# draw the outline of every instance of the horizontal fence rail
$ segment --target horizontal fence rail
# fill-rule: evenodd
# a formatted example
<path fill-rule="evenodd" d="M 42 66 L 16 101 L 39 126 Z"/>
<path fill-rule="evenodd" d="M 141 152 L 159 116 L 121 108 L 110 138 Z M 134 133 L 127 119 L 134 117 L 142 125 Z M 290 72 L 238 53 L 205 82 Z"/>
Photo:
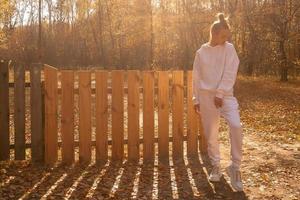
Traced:
<path fill-rule="evenodd" d="M 79 161 L 88 163 L 92 161 L 103 162 L 110 158 L 117 161 L 127 158 L 131 161 L 137 162 L 142 157 L 144 162 L 153 162 L 156 151 L 160 161 L 168 160 L 170 152 L 175 159 L 182 158 L 185 152 L 184 145 L 185 143 L 187 156 L 197 156 L 199 147 L 203 152 L 207 148 L 203 137 L 201 124 L 198 116 L 193 109 L 192 94 L 192 71 L 151 71 L 129 70 L 59 70 L 54 67 L 43 64 L 34 64 L 29 67 L 30 71 L 25 71 L 24 65 L 16 64 L 10 70 L 7 62 L 1 62 L 0 75 L 1 88 L 0 93 L 0 160 L 14 159 L 19 160 L 30 159 L 35 162 L 43 161 L 47 164 L 54 164 L 59 161 L 69 164 Z M 29 111 L 26 108 L 28 100 L 26 102 L 26 89 L 30 89 Z M 25 131 L 29 120 L 30 126 L 29 131 Z M 25 118 L 29 112 L 30 120 Z M 26 74 L 30 74 L 29 82 Z"/>

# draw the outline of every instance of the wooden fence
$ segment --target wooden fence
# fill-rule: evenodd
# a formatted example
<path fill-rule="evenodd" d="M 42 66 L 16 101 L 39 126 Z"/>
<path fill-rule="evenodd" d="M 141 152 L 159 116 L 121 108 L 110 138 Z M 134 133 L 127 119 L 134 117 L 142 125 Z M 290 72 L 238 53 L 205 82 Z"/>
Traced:
<path fill-rule="evenodd" d="M 48 65 L 36 64 L 30 66 L 30 83 L 25 83 L 24 72 L 24 66 L 16 65 L 14 69 L 14 84 L 8 82 L 9 77 L 7 63 L 1 62 L 0 75 L 0 160 L 7 160 L 10 156 L 10 149 L 14 151 L 15 159 L 25 159 L 25 149 L 30 148 L 32 161 L 43 161 L 47 164 L 53 164 L 59 161 L 70 164 L 75 162 L 76 149 L 79 149 L 78 158 L 80 162 L 91 162 L 94 151 L 96 161 L 105 162 L 109 157 L 113 160 L 121 160 L 126 157 L 132 161 L 138 161 L 141 156 L 145 162 L 154 160 L 156 143 L 158 148 L 158 158 L 162 161 L 168 160 L 171 151 L 173 158 L 182 158 L 184 153 L 184 143 L 186 143 L 186 152 L 188 156 L 198 156 L 198 148 L 205 152 L 206 147 L 201 129 L 200 121 L 193 109 L 192 100 L 192 71 L 149 71 L 127 70 L 59 70 Z M 31 143 L 25 143 L 25 114 L 24 103 L 26 87 L 30 87 Z M 9 120 L 9 87 L 14 88 L 14 143 L 10 145 Z"/>
<path fill-rule="evenodd" d="M 0 160 L 9 160 L 11 155 L 10 150 L 14 149 L 14 158 L 17 160 L 24 160 L 26 149 L 30 148 L 31 152 L 31 159 L 36 162 L 40 162 L 44 160 L 44 149 L 43 116 L 43 101 L 41 75 L 42 64 L 33 64 L 30 68 L 30 83 L 25 83 L 25 69 L 24 65 L 18 64 L 13 64 L 13 81 L 9 83 L 10 76 L 8 62 L 0 61 L 0 135 Z M 26 144 L 25 139 L 25 88 L 30 88 L 30 131 L 31 142 Z M 10 115 L 12 109 L 15 117 L 12 120 L 14 125 L 14 129 L 11 129 L 11 124 Z M 11 90 L 13 90 L 13 96 L 10 95 Z M 13 142 L 11 142 L 11 137 L 13 134 Z M 11 107 L 11 102 L 15 106 Z M 12 130 L 14 130 L 12 134 Z"/>

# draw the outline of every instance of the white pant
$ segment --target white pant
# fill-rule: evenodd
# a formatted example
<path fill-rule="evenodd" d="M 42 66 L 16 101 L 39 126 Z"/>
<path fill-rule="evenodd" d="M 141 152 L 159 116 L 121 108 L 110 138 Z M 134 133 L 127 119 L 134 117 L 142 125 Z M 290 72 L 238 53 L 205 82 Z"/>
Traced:
<path fill-rule="evenodd" d="M 198 95 L 199 95 L 201 118 L 204 134 L 207 142 L 208 154 L 212 165 L 220 165 L 220 154 L 218 137 L 220 120 L 220 116 L 224 117 L 230 129 L 231 156 L 232 165 L 237 168 L 239 168 L 241 163 L 242 155 L 242 138 L 243 140 L 242 127 L 240 121 L 239 109 L 239 105 L 236 98 L 233 96 L 224 96 L 223 101 L 223 106 L 217 109 L 214 103 L 215 92 L 199 91 Z"/>

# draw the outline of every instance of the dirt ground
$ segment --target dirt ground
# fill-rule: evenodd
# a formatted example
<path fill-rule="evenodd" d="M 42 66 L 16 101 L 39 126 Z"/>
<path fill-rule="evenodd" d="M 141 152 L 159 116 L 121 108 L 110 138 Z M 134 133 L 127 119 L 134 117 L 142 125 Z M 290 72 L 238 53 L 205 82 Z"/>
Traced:
<path fill-rule="evenodd" d="M 0 162 L 0 199 L 139 199 L 239 199 L 284 199 L 288 200 L 299 199 L 300 193 L 300 137 L 300 81 L 293 80 L 288 83 L 281 83 L 272 79 L 238 77 L 235 93 L 240 105 L 240 110 L 244 133 L 242 173 L 245 188 L 243 192 L 234 192 L 230 186 L 228 178 L 225 174 L 220 183 L 212 184 L 207 179 L 207 174 L 211 171 L 207 156 L 200 153 L 198 157 L 192 158 L 185 157 L 181 160 L 174 160 L 170 159 L 168 163 L 144 163 L 133 164 L 125 160 L 123 163 L 107 163 L 102 165 L 96 164 L 84 165 L 76 164 L 72 166 L 58 166 L 51 168 L 45 166 L 33 165 L 26 161 L 21 161 Z M 220 133 L 222 160 L 223 169 L 229 163 L 230 147 L 228 140 L 228 128 L 222 118 Z"/>

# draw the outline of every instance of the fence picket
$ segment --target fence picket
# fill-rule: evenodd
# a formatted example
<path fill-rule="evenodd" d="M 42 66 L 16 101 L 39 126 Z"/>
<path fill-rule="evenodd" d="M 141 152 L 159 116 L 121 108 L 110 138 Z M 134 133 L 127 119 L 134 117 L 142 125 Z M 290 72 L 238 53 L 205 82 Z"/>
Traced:
<path fill-rule="evenodd" d="M 159 159 L 160 161 L 164 161 L 169 159 L 169 75 L 168 71 L 159 71 L 158 74 L 158 151 Z"/>
<path fill-rule="evenodd" d="M 31 84 L 30 93 L 31 115 L 31 153 L 33 162 L 43 162 L 44 160 L 45 155 L 44 144 L 44 124 L 45 126 L 44 115 L 45 115 L 44 110 L 43 86 L 41 80 L 41 71 L 43 67 L 43 64 L 37 63 L 36 64 L 32 64 L 30 71 L 30 80 Z"/>
<path fill-rule="evenodd" d="M 91 72 L 89 71 L 80 71 L 78 72 L 79 82 L 79 158 L 80 162 L 86 163 L 91 161 Z"/>
<path fill-rule="evenodd" d="M 192 85 L 192 71 L 188 71 L 187 76 L 187 122 L 187 153 L 189 157 L 196 156 L 198 153 L 198 137 L 197 122 L 199 119 L 199 117 L 194 110 L 193 105 L 192 96 L 193 98 Z"/>
<path fill-rule="evenodd" d="M 107 80 L 108 82 L 108 75 L 107 71 L 96 71 L 95 75 L 96 83 L 96 160 L 99 162 L 105 162 L 108 158 L 108 94 L 107 89 L 108 85 Z"/>
<path fill-rule="evenodd" d="M 124 71 L 122 70 L 113 70 L 112 73 L 112 160 L 122 160 L 124 155 L 124 105 L 123 101 L 124 95 L 123 86 L 124 88 Z"/>
<path fill-rule="evenodd" d="M 147 71 L 143 72 L 143 86 L 144 90 L 143 95 L 143 126 L 143 158 L 145 162 L 150 162 L 155 159 L 154 158 L 154 79 L 154 72 L 152 71 Z"/>
<path fill-rule="evenodd" d="M 182 158 L 183 156 L 183 115 L 184 111 L 183 102 L 184 94 L 183 75 L 183 71 L 173 71 L 172 74 L 172 133 L 173 143 L 172 141 L 173 146 L 172 150 L 173 158 Z"/>
<path fill-rule="evenodd" d="M 15 159 L 18 160 L 24 160 L 25 158 L 25 69 L 23 64 L 16 64 L 14 67 L 14 111 L 15 133 Z"/>
<path fill-rule="evenodd" d="M 62 91 L 61 110 L 61 114 L 62 116 L 61 121 L 62 143 L 62 161 L 65 163 L 70 164 L 75 161 L 74 160 L 74 72 L 70 70 L 62 70 L 61 73 L 61 85 Z"/>
<path fill-rule="evenodd" d="M 57 75 L 57 69 L 50 66 L 45 66 L 44 68 L 45 90 L 45 163 L 51 165 L 55 164 L 57 160 L 58 156 L 58 125 L 57 121 L 58 111 L 58 95 L 57 88 L 58 84 Z"/>
<path fill-rule="evenodd" d="M 0 160 L 9 160 L 10 158 L 10 151 L 9 130 L 9 79 L 8 62 L 0 60 L 0 112 Z"/>
<path fill-rule="evenodd" d="M 132 161 L 138 161 L 139 159 L 139 86 L 140 78 L 139 74 L 137 70 L 130 70 L 127 75 L 128 85 L 128 138 L 128 159 Z"/>

